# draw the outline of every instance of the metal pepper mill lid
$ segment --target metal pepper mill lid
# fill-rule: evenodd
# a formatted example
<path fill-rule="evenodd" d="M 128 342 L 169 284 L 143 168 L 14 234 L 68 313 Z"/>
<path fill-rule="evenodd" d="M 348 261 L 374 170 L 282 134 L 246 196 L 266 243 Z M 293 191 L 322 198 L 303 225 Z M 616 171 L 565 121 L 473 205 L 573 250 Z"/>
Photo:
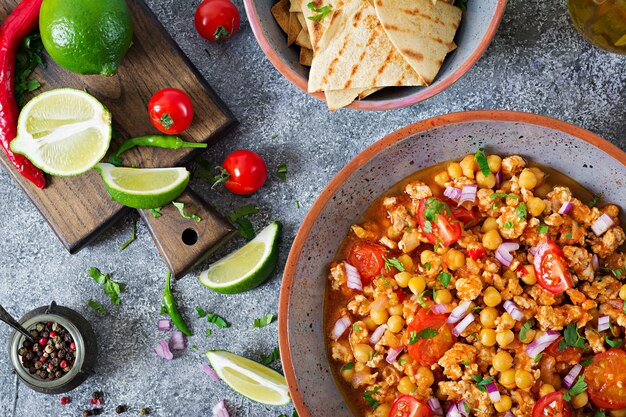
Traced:
<path fill-rule="evenodd" d="M 71 335 L 76 345 L 75 361 L 72 369 L 60 378 L 53 380 L 45 380 L 30 374 L 26 368 L 21 363 L 18 351 L 26 338 L 23 334 L 15 331 L 10 335 L 8 347 L 10 360 L 15 372 L 24 384 L 35 391 L 47 394 L 58 394 L 70 391 L 82 384 L 93 373 L 97 360 L 98 352 L 96 336 L 91 325 L 84 317 L 74 310 L 58 305 L 53 301 L 50 305 L 37 308 L 29 312 L 18 321 L 24 328 L 31 330 L 38 322 L 54 322 L 64 327 Z"/>

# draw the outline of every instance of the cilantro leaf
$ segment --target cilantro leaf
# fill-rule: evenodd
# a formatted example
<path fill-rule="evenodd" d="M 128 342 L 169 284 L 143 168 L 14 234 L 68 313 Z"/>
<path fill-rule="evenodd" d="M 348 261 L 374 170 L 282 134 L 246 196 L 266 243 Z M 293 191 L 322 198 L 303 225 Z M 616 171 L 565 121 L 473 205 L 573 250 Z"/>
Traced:
<path fill-rule="evenodd" d="M 104 306 L 100 303 L 95 300 L 91 299 L 87 302 L 87 306 L 93 309 L 98 312 L 100 316 L 104 316 L 106 315 L 106 311 Z"/>
<path fill-rule="evenodd" d="M 602 199 L 604 196 L 604 194 L 602 193 L 597 193 L 599 194 L 594 194 L 592 200 L 588 202 L 588 207 L 592 208 L 598 204 Z"/>
<path fill-rule="evenodd" d="M 411 331 L 409 343 L 414 344 L 418 341 L 422 339 L 430 339 L 438 335 L 438 333 L 435 329 L 428 327 L 418 332 L 416 331 Z"/>
<path fill-rule="evenodd" d="M 448 273 L 444 271 L 443 271 L 439 273 L 437 277 L 438 279 L 444 287 L 447 287 L 450 283 L 451 279 L 451 275 Z"/>
<path fill-rule="evenodd" d="M 196 309 L 198 316 L 197 318 L 201 318 L 206 317 L 208 313 L 202 308 L 198 306 L 194 309 Z"/>
<path fill-rule="evenodd" d="M 261 363 L 267 366 L 271 364 L 277 360 L 278 359 L 280 359 L 280 352 L 278 347 L 277 347 L 268 355 L 261 355 Z"/>
<path fill-rule="evenodd" d="M 486 177 L 492 174 L 488 164 L 487 158 L 485 154 L 481 148 L 479 147 L 476 152 L 474 156 L 474 159 L 477 163 L 484 176 Z"/>
<path fill-rule="evenodd" d="M 372 397 L 377 391 L 381 389 L 381 387 L 379 386 L 375 386 L 373 390 L 367 391 L 363 394 L 363 396 L 370 406 L 372 410 L 374 410 L 379 406 L 379 402 Z"/>
<path fill-rule="evenodd" d="M 258 213 L 259 211 L 257 207 L 251 204 L 248 204 L 237 209 L 230 213 L 228 217 L 230 221 L 238 226 L 239 234 L 243 237 L 248 241 L 250 241 L 254 238 L 256 234 L 253 226 L 251 222 L 248 217 Z"/>
<path fill-rule="evenodd" d="M 592 363 L 593 359 L 593 357 L 590 357 L 586 359 L 581 361 L 580 364 L 585 367 L 590 365 Z"/>
<path fill-rule="evenodd" d="M 598 411 L 594 413 L 593 417 L 606 417 L 606 415 L 604 411 Z"/>
<path fill-rule="evenodd" d="M 349 363 L 345 365 L 341 368 L 342 371 L 347 370 L 353 369 L 354 367 L 354 363 Z"/>
<path fill-rule="evenodd" d="M 192 219 L 196 222 L 200 222 L 201 218 L 198 216 L 194 214 L 189 214 L 185 212 L 185 204 L 181 202 L 177 202 L 175 201 L 171 203 L 178 209 L 178 210 L 182 217 L 188 219 Z"/>
<path fill-rule="evenodd" d="M 19 109 L 24 105 L 24 97 L 26 93 L 37 90 L 41 85 L 40 81 L 28 79 L 38 65 L 43 65 L 42 55 L 43 45 L 39 32 L 38 31 L 29 35 L 22 41 L 22 45 L 16 55 L 15 63 L 14 86 L 14 95 Z"/>
<path fill-rule="evenodd" d="M 531 329 L 533 325 L 533 321 L 531 320 L 527 321 L 526 321 L 521 328 L 519 334 L 519 339 L 521 340 L 525 340 L 528 330 L 530 330 Z"/>
<path fill-rule="evenodd" d="M 282 180 L 280 181 L 286 182 L 287 178 L 286 176 L 287 174 L 287 167 L 286 163 L 281 163 L 283 164 L 278 165 L 277 170 L 277 176 Z"/>
<path fill-rule="evenodd" d="M 215 314 L 209 313 L 207 313 L 206 318 L 207 316 L 207 321 L 214 324 L 218 327 L 223 329 L 231 326 L 220 316 Z"/>
<path fill-rule="evenodd" d="M 481 375 L 472 375 L 471 377 L 477 384 L 477 388 L 482 392 L 486 392 L 486 386 L 493 382 L 493 378 L 491 377 L 483 378 L 483 376 Z"/>
<path fill-rule="evenodd" d="M 611 340 L 609 337 L 605 336 L 605 340 L 607 344 L 613 348 L 616 348 L 620 347 L 622 343 L 622 339 L 619 339 Z"/>
<path fill-rule="evenodd" d="M 115 305 L 119 305 L 121 302 L 119 296 L 124 290 L 124 285 L 117 282 L 111 279 L 110 278 L 109 274 L 103 274 L 98 268 L 92 267 L 89 270 L 89 274 L 92 279 L 97 283 L 103 286 L 104 291 L 110 298 L 110 302 Z"/>
<path fill-rule="evenodd" d="M 534 361 L 536 363 L 538 363 L 541 359 L 543 355 L 543 353 L 539 353 L 539 354 L 535 356 Z"/>
<path fill-rule="evenodd" d="M 136 240 L 137 224 L 137 219 L 133 217 L 132 224 L 131 233 L 131 237 L 120 247 L 120 251 L 124 250 L 131 244 Z"/>
<path fill-rule="evenodd" d="M 149 209 L 149 211 L 152 215 L 154 218 L 158 218 L 162 216 L 161 209 L 162 208 L 152 208 L 154 209 Z"/>
<path fill-rule="evenodd" d="M 558 347 L 561 351 L 565 349 L 565 347 L 570 346 L 576 347 L 580 348 L 585 349 L 585 339 L 579 334 L 577 326 L 575 323 L 571 323 L 566 326 L 564 333 L 564 339 L 560 342 Z M 563 341 L 565 346 L 562 347 Z"/>
<path fill-rule="evenodd" d="M 433 197 L 431 197 L 426 200 L 425 205 L 424 215 L 427 221 L 437 224 L 438 222 L 438 215 L 446 213 L 449 218 L 451 212 L 450 207 L 445 203 Z M 432 225 L 430 225 L 431 231 L 432 233 Z M 428 225 L 428 222 L 425 223 Z"/>
<path fill-rule="evenodd" d="M 393 267 L 402 272 L 406 270 L 405 269 L 402 263 L 396 258 L 384 258 L 385 270 L 388 271 Z"/>
<path fill-rule="evenodd" d="M 570 401 L 572 397 L 574 397 L 580 394 L 586 390 L 587 389 L 587 385 L 585 381 L 584 380 L 584 375 L 581 375 L 577 380 L 575 384 L 571 387 L 563 397 L 566 401 Z"/>
<path fill-rule="evenodd" d="M 260 318 L 254 320 L 254 328 L 262 328 L 270 324 L 274 321 L 275 315 L 270 313 Z"/>
<path fill-rule="evenodd" d="M 546 234 L 549 232 L 549 228 L 548 226 L 544 224 L 540 224 L 537 229 L 539 234 Z"/>
<path fill-rule="evenodd" d="M 429 270 L 431 269 L 431 264 L 427 262 L 428 263 L 424 263 L 423 265 L 424 269 Z"/>
<path fill-rule="evenodd" d="M 514 223 L 510 221 L 508 221 L 504 223 L 503 228 L 508 229 L 510 229 L 514 227 Z"/>
<path fill-rule="evenodd" d="M 208 337 L 212 335 L 212 330 L 210 329 L 206 329 L 205 333 L 205 337 Z"/>
<path fill-rule="evenodd" d="M 528 213 L 526 204 L 523 202 L 521 202 L 518 206 L 515 211 L 519 218 L 521 219 L 525 219 Z"/>
<path fill-rule="evenodd" d="M 332 12 L 332 5 L 330 4 L 327 5 L 316 9 L 315 2 L 311 2 L 307 4 L 307 6 L 312 12 L 317 13 L 314 15 L 309 17 L 308 19 L 314 21 L 320 21 L 324 19 L 328 14 Z"/>

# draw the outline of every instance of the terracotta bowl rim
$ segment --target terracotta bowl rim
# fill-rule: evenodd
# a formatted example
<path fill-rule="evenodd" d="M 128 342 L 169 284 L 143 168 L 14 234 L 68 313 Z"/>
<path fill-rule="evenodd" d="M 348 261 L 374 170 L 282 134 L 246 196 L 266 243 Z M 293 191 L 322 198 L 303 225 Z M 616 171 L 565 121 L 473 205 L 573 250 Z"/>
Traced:
<path fill-rule="evenodd" d="M 503 16 L 507 2 L 507 0 L 498 0 L 494 15 L 483 37 L 474 51 L 468 58 L 456 71 L 444 78 L 436 85 L 420 89 L 414 93 L 405 97 L 378 101 L 358 100 L 347 107 L 362 110 L 378 111 L 396 109 L 419 103 L 440 93 L 455 83 L 474 66 L 484 53 L 494 37 Z M 244 0 L 244 7 L 251 27 L 256 39 L 266 56 L 278 71 L 293 84 L 306 93 L 320 100 L 325 101 L 324 93 L 308 93 L 308 81 L 289 66 L 272 47 L 264 33 L 256 9 L 255 0 Z"/>
<path fill-rule="evenodd" d="M 479 110 L 475 111 L 460 112 L 442 115 L 411 124 L 392 133 L 379 140 L 356 156 L 342 169 L 337 174 L 322 191 L 305 217 L 296 235 L 287 260 L 281 287 L 278 312 L 279 344 L 284 374 L 286 378 L 293 403 L 300 417 L 312 417 L 305 404 L 296 377 L 288 336 L 288 322 L 289 302 L 296 270 L 305 241 L 321 212 L 340 186 L 357 170 L 388 147 L 412 135 L 446 125 L 474 121 L 495 121 L 516 122 L 546 127 L 578 138 L 600 149 L 626 166 L 626 152 L 599 136 L 583 128 L 550 117 L 529 113 L 505 110 Z"/>

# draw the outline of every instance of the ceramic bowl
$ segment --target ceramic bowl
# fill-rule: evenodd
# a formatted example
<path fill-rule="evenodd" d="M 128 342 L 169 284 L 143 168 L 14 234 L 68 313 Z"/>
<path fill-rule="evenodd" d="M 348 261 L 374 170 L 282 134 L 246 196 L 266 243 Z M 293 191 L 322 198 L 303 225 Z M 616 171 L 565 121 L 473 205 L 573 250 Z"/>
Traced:
<path fill-rule="evenodd" d="M 363 110 L 385 110 L 399 108 L 417 103 L 440 93 L 458 80 L 475 64 L 485 51 L 494 36 L 505 9 L 506 0 L 483 0 L 470 2 L 468 9 L 463 18 L 455 39 L 458 48 L 447 56 L 439 73 L 433 83 L 427 87 L 387 88 L 363 100 L 355 102 L 348 107 Z M 307 93 L 308 69 L 299 63 L 299 47 L 287 47 L 286 35 L 280 28 L 271 13 L 271 8 L 278 0 L 243 0 L 249 22 L 260 46 L 273 65 L 291 82 Z M 320 93 L 311 94 L 320 100 L 324 100 L 324 95 Z"/>
<path fill-rule="evenodd" d="M 623 191 L 626 185 L 626 153 L 603 139 L 585 130 L 554 119 L 530 114 L 505 111 L 475 111 L 441 116 L 411 125 L 389 135 L 362 152 L 342 169 L 322 192 L 303 221 L 288 258 L 279 300 L 279 338 L 283 367 L 293 401 L 300 417 L 347 417 L 352 415 L 334 382 L 326 355 L 322 315 L 328 265 L 333 259 L 351 224 L 357 220 L 375 199 L 394 184 L 416 171 L 443 161 L 460 158 L 475 151 L 478 146 L 484 147 L 488 153 L 510 154 L 515 153 L 558 170 L 576 180 L 591 192 L 603 192 L 607 200 L 626 208 L 626 196 Z"/>

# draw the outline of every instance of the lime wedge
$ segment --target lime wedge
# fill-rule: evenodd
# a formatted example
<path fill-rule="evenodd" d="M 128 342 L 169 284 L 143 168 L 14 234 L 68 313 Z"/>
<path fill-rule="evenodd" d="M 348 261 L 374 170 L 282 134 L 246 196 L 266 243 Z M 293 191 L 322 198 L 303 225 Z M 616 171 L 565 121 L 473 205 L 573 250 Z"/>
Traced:
<path fill-rule="evenodd" d="M 135 208 L 146 209 L 159 208 L 170 203 L 184 191 L 189 181 L 190 173 L 184 168 L 158 168 L 144 169 L 119 167 L 106 163 L 100 163 L 94 168 L 99 172 L 112 199 L 126 206 Z"/>
<path fill-rule="evenodd" d="M 225 294 L 240 293 L 255 288 L 269 278 L 276 266 L 278 259 L 278 244 L 282 227 L 281 222 L 273 222 L 259 233 L 254 239 L 241 248 L 218 261 L 200 274 L 199 279 L 202 284 L 215 291 Z"/>
<path fill-rule="evenodd" d="M 111 114 L 97 99 L 82 90 L 68 89 L 55 89 L 40 94 L 27 103 L 21 112 L 18 121 L 17 136 L 11 143 L 11 151 L 25 156 L 35 165 L 48 174 L 60 176 L 74 176 L 85 172 L 92 168 L 103 158 L 109 147 L 111 138 Z"/>
<path fill-rule="evenodd" d="M 210 364 L 221 379 L 232 389 L 242 395 L 248 398 L 263 404 L 275 406 L 289 404 L 290 400 L 288 389 L 285 378 L 277 372 L 256 362 L 229 352 L 228 351 L 207 351 L 206 354 Z"/>

